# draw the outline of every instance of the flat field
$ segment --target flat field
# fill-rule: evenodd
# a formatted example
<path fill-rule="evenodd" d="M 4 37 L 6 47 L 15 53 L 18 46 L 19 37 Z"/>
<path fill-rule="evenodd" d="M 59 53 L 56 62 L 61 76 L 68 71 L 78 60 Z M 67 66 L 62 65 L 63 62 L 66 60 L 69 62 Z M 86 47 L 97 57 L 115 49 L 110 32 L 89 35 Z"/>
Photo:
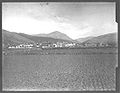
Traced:
<path fill-rule="evenodd" d="M 2 68 L 2 80 L 3 90 L 14 90 L 12 91 L 20 90 L 24 90 L 28 91 L 33 90 L 38 91 L 42 90 L 43 91 L 50 90 L 54 91 L 55 90 L 64 90 L 83 91 L 87 91 L 91 90 L 93 91 L 100 90 L 98 91 L 107 90 L 115 90 L 116 88 L 116 68 L 118 63 L 117 58 L 117 49 L 115 48 L 102 48 L 96 49 L 98 48 L 94 48 L 90 49 L 69 49 L 39 50 L 11 50 L 7 51 L 7 55 L 3 55 Z"/>

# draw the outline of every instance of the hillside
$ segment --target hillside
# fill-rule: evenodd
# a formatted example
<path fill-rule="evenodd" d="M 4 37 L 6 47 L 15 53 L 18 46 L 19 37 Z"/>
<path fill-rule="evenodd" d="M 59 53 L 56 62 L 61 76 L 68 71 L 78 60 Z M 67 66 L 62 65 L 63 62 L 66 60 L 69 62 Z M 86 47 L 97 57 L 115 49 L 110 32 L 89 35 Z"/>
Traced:
<path fill-rule="evenodd" d="M 28 35 L 23 33 L 19 33 L 11 32 L 4 30 L 2 30 L 2 43 L 6 46 L 9 44 L 16 45 L 22 43 L 40 43 L 47 42 L 51 43 L 60 42 L 69 42 L 69 43 L 73 42 L 88 43 L 102 43 L 109 44 L 107 43 L 114 45 L 118 44 L 117 43 L 117 33 L 112 33 L 101 35 L 96 37 L 92 37 L 80 38 L 76 40 L 71 40 L 71 41 L 69 40 L 57 39 L 50 37 L 38 36 Z M 55 34 L 60 32 L 54 32 L 48 35 L 55 36 L 53 35 L 57 36 L 57 34 Z M 60 36 L 59 34 L 58 37 Z"/>
<path fill-rule="evenodd" d="M 45 37 L 49 37 L 57 39 L 70 40 L 71 42 L 72 39 L 65 34 L 58 31 L 53 32 L 48 34 L 39 34 L 34 36 Z"/>
<path fill-rule="evenodd" d="M 62 41 L 67 42 L 71 42 L 73 41 L 59 39 L 55 39 L 50 37 L 43 37 L 30 35 L 25 34 L 21 33 L 17 33 L 20 35 L 33 41 L 37 43 L 48 42 L 54 43 L 55 42 L 64 42 Z"/>
<path fill-rule="evenodd" d="M 35 42 L 31 40 L 22 36 L 18 35 L 17 33 L 11 32 L 4 30 L 2 30 L 2 43 L 4 43 L 6 45 L 10 44 L 14 44 L 27 43 L 33 43 Z"/>
<path fill-rule="evenodd" d="M 108 33 L 110 34 L 99 35 L 101 36 L 94 37 L 84 42 L 85 43 L 117 43 L 117 33 Z"/>
<path fill-rule="evenodd" d="M 4 30 L 2 30 L 2 41 L 5 46 L 7 46 L 9 44 L 14 44 L 14 45 L 22 43 L 36 43 L 49 42 L 53 43 L 56 42 L 64 42 L 62 41 L 67 42 L 71 42 L 71 41 L 59 39 L 56 39 L 48 37 L 43 37 L 28 35 L 23 33 L 19 33 L 11 32 Z"/>
<path fill-rule="evenodd" d="M 81 43 L 93 38 L 94 37 L 87 37 L 83 38 L 79 38 L 75 40 Z"/>

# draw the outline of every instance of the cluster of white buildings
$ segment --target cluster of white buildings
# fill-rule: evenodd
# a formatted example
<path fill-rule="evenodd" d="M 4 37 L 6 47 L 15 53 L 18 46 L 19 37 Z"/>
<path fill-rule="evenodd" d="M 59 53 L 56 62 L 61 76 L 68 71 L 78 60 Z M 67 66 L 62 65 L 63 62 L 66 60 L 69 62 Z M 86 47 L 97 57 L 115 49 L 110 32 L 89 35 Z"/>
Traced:
<path fill-rule="evenodd" d="M 33 44 L 18 44 L 20 45 L 15 45 L 17 46 L 13 45 L 12 45 L 7 48 L 11 49 L 15 49 L 28 48 L 32 48 L 33 46 Z"/>
<path fill-rule="evenodd" d="M 61 48 L 64 47 L 62 48 L 67 47 L 74 47 L 75 45 L 75 43 L 62 42 L 55 42 L 57 43 L 49 44 L 44 44 L 43 43 L 42 48 Z"/>
<path fill-rule="evenodd" d="M 16 45 L 9 45 L 8 48 L 11 49 L 18 49 L 31 48 L 56 48 L 69 47 L 73 47 L 77 44 L 73 43 L 63 42 L 56 42 L 54 43 L 43 43 L 29 44 L 21 44 L 14 46 Z"/>
<path fill-rule="evenodd" d="M 86 43 L 85 42 L 84 47 L 107 47 L 110 46 L 106 43 L 107 44 L 103 43 Z"/>
<path fill-rule="evenodd" d="M 20 49 L 31 48 L 29 49 L 34 48 L 44 48 L 42 49 L 47 48 L 69 48 L 82 47 L 107 47 L 110 45 L 102 43 L 97 44 L 93 43 L 87 43 L 83 44 L 75 43 L 71 42 L 73 43 L 65 42 L 59 42 L 51 43 L 47 42 L 49 43 L 43 43 L 29 44 L 21 44 L 14 46 L 16 45 L 9 45 L 9 47 L 7 48 L 12 49 Z"/>

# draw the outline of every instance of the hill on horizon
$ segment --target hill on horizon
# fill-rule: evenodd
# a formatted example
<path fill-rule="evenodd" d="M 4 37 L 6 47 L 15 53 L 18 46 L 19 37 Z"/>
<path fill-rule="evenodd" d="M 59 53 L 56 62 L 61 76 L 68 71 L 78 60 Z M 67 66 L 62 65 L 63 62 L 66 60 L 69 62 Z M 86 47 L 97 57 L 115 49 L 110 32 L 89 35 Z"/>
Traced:
<path fill-rule="evenodd" d="M 49 37 L 57 39 L 60 39 L 72 41 L 72 39 L 68 36 L 65 34 L 58 31 L 53 31 L 55 32 L 52 32 L 48 34 L 37 34 L 32 36 L 46 37 Z"/>
<path fill-rule="evenodd" d="M 33 43 L 35 42 L 29 39 L 19 35 L 17 33 L 6 31 L 8 30 L 2 30 L 2 43 L 6 44 L 4 45 L 10 44 L 14 44 L 27 43 Z"/>
<path fill-rule="evenodd" d="M 87 36 L 89 37 L 79 38 L 75 40 L 81 43 L 93 38 L 92 36 Z"/>
<path fill-rule="evenodd" d="M 60 42 L 66 42 L 73 43 L 71 42 L 80 43 L 106 43 L 117 44 L 117 33 L 112 33 L 101 35 L 96 37 L 92 37 L 80 38 L 76 40 L 73 40 L 69 41 L 71 40 L 56 39 L 51 37 L 47 37 L 37 36 L 29 35 L 22 33 L 11 32 L 4 30 L 2 30 L 2 42 L 5 46 L 9 44 L 14 44 L 29 43 L 40 43 L 47 42 L 51 43 Z M 54 32 L 56 33 L 51 33 L 52 35 L 57 33 L 59 32 Z"/>
<path fill-rule="evenodd" d="M 93 37 L 85 41 L 84 43 L 116 43 L 116 45 L 118 40 L 116 39 L 118 38 L 117 33 L 108 33 L 110 34 L 106 34 L 95 37 Z"/>
<path fill-rule="evenodd" d="M 59 42 L 72 42 L 72 41 L 60 39 L 56 39 L 51 37 L 47 37 L 37 36 L 29 35 L 22 33 L 18 33 L 18 34 L 31 40 L 37 43 L 38 41 L 38 43 L 45 42 L 52 42 L 50 43 Z"/>
<path fill-rule="evenodd" d="M 11 45 L 9 44 L 13 45 L 14 44 L 15 45 L 23 43 L 39 43 L 48 42 L 52 43 L 57 42 L 71 42 L 73 41 L 58 39 L 56 39 L 48 37 L 42 37 L 29 35 L 22 33 L 10 32 L 6 30 L 2 30 L 2 43 L 6 46 Z"/>

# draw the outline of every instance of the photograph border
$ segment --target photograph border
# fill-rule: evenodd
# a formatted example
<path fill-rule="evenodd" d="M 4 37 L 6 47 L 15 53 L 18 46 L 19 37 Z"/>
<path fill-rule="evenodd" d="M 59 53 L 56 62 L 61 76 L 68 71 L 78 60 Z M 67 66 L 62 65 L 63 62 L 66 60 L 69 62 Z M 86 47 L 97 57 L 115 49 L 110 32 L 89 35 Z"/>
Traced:
<path fill-rule="evenodd" d="M 87 92 L 88 93 L 88 92 L 92 93 L 95 92 L 93 93 L 106 92 L 104 93 L 108 92 L 109 93 L 109 92 L 116 93 L 120 93 L 120 89 L 119 91 L 120 87 L 119 83 L 120 81 L 119 82 L 120 78 L 119 74 L 120 76 L 119 63 L 119 59 L 120 61 L 119 54 L 119 50 L 120 52 L 119 45 L 120 41 L 119 34 L 119 26 L 120 28 L 119 24 L 119 20 L 120 16 L 119 12 L 120 10 L 119 9 L 119 5 L 120 1 L 118 0 L 2 0 L 0 3 L 0 11 L 1 9 L 0 13 L 1 19 L 0 18 L 1 26 L 0 24 L 1 28 L 0 34 L 1 40 L 0 38 L 1 42 L 0 41 L 1 47 L 0 45 L 1 49 L 1 53 L 0 51 L 1 54 L 0 59 L 1 57 L 0 67 L 1 71 L 0 69 L 0 77 L 1 75 L 0 80 L 0 92 L 6 92 L 11 93 L 15 92 L 13 93 L 21 92 L 25 92 L 23 93 L 29 92 L 33 92 L 31 93 L 35 92 L 39 93 L 40 92 L 63 92 L 61 93 L 68 92 L 70 93 L 75 92 L 79 92 L 77 93 L 82 92 Z M 116 21 L 118 24 L 118 67 L 116 69 L 116 91 L 2 91 L 2 3 L 4 3 L 5 2 L 115 2 L 116 4 Z"/>

